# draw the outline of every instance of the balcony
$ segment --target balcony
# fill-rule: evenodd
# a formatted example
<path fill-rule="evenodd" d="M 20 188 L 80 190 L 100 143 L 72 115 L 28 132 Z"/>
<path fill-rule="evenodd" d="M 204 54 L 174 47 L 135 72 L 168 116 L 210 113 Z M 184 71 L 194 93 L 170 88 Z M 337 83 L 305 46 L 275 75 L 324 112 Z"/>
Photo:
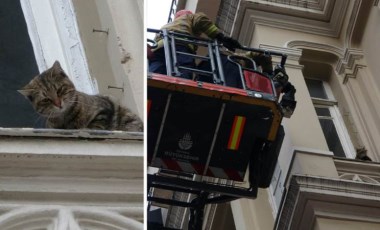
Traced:
<path fill-rule="evenodd" d="M 380 225 L 380 213 L 378 208 L 380 205 L 380 163 L 366 162 L 356 160 L 339 158 L 333 158 L 339 178 L 303 175 L 294 175 L 290 181 L 290 185 L 287 192 L 283 207 L 279 216 L 276 229 L 328 229 L 325 227 L 338 223 L 340 227 L 345 226 L 349 229 L 354 229 L 359 226 L 366 226 L 366 229 L 377 229 Z"/>

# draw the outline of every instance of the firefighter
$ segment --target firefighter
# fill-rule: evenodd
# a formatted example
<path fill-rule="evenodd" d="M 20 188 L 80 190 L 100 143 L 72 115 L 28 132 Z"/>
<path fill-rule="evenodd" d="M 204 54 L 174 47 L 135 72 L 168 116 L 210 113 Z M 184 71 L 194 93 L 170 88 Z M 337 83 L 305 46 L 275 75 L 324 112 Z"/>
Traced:
<path fill-rule="evenodd" d="M 292 115 L 296 107 L 295 95 L 296 91 L 295 87 L 289 82 L 289 78 L 286 72 L 284 67 L 280 65 L 276 65 L 276 66 L 273 72 L 273 79 L 272 77 L 277 93 L 277 95 L 280 95 L 280 93 L 283 93 L 280 103 L 284 117 L 290 118 Z"/>
<path fill-rule="evenodd" d="M 220 42 L 227 48 L 233 50 L 236 48 L 240 47 L 239 42 L 223 34 L 211 20 L 203 13 L 193 13 L 188 10 L 180 10 L 175 14 L 175 18 L 172 22 L 165 25 L 160 29 L 186 34 L 195 37 L 199 37 L 202 33 L 207 35 L 210 39 L 216 39 Z M 167 73 L 166 69 L 164 48 L 163 47 L 163 41 L 161 36 L 157 35 L 155 39 L 158 45 L 158 47 L 152 50 L 153 52 L 149 60 L 149 71 L 151 72 L 165 74 Z M 195 68 L 195 61 L 193 57 L 181 54 L 177 54 L 178 65 L 190 68 Z M 180 52 L 195 54 L 197 48 L 193 45 L 177 42 L 176 46 L 176 50 Z M 181 78 L 192 79 L 192 71 L 186 70 L 181 70 Z"/>

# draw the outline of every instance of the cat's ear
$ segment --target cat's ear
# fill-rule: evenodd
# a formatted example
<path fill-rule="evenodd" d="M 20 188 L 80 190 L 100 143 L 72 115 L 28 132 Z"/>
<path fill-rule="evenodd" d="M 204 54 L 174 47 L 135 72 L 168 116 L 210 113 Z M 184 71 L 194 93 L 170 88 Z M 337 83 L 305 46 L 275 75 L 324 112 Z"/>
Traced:
<path fill-rule="evenodd" d="M 21 89 L 16 91 L 20 92 L 19 93 L 23 95 L 31 101 L 33 100 L 32 93 L 33 90 L 31 89 Z"/>
<path fill-rule="evenodd" d="M 52 71 L 56 74 L 64 73 L 64 72 L 58 60 L 56 60 L 53 65 L 52 67 Z"/>

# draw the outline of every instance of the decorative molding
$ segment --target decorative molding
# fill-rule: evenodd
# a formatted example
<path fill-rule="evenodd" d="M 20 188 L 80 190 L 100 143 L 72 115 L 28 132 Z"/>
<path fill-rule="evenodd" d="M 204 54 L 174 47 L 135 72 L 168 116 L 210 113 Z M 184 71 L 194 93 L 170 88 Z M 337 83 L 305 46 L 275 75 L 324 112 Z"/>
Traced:
<path fill-rule="evenodd" d="M 14 136 L 4 135 L 0 136 L 0 179 L 1 183 L 0 214 L 0 229 L 7 229 L 16 222 L 17 226 L 13 229 L 27 229 L 32 228 L 28 224 L 33 224 L 35 217 L 47 221 L 37 229 L 86 229 L 89 224 L 104 223 L 119 227 L 115 229 L 143 229 L 144 171 L 143 142 L 135 140 L 125 140 L 118 138 L 107 139 L 79 137 L 64 137 L 65 135 L 59 137 L 47 130 L 45 135 L 51 133 L 50 137 L 46 136 Z M 53 221 L 56 225 L 45 228 Z M 104 226 L 98 225 L 99 229 L 109 229 Z M 70 223 L 69 228 L 61 228 Z M 70 216 L 74 217 L 67 219 L 62 216 Z M 80 226 L 80 228 L 75 228 L 71 226 Z M 73 135 L 81 135 L 79 132 Z"/>
<path fill-rule="evenodd" d="M 277 229 L 312 229 L 316 217 L 321 216 L 326 218 L 341 219 L 363 221 L 367 221 L 379 223 L 380 213 L 377 211 L 380 204 L 380 185 L 376 184 L 371 184 L 355 181 L 343 180 L 331 178 L 325 178 L 313 176 L 308 176 L 294 175 L 292 178 L 277 224 Z"/>
<path fill-rule="evenodd" d="M 239 11 L 240 16 L 236 19 L 234 35 L 247 33 L 252 22 L 245 23 L 252 20 L 257 25 L 263 25 L 282 29 L 298 31 L 338 38 L 339 37 L 343 24 L 344 18 L 350 1 L 342 0 L 326 0 L 322 7 L 318 4 L 312 9 L 301 7 L 295 7 L 288 4 L 278 3 L 273 3 L 268 1 L 256 0 L 247 0 L 242 2 Z"/>
<path fill-rule="evenodd" d="M 344 173 L 339 176 L 339 178 L 345 180 L 349 180 L 361 182 L 375 184 L 380 184 L 380 182 L 375 179 L 365 175 L 363 175 L 352 173 Z"/>
<path fill-rule="evenodd" d="M 363 65 L 357 65 L 355 64 L 351 71 L 345 73 L 344 76 L 343 80 L 343 84 L 346 84 L 350 78 L 356 78 L 357 74 L 359 71 L 361 69 L 367 66 Z"/>
<path fill-rule="evenodd" d="M 21 0 L 21 4 L 27 24 L 29 34 L 33 47 L 40 72 L 45 70 L 52 65 L 55 60 L 59 60 L 62 66 L 73 81 L 79 91 L 91 94 L 97 94 L 98 90 L 89 73 L 84 49 L 81 41 L 77 24 L 75 14 L 71 0 L 60 0 L 56 1 L 50 0 Z"/>
<path fill-rule="evenodd" d="M 360 9 L 360 7 L 362 4 L 362 0 L 357 0 L 355 1 L 354 2 L 353 10 L 351 13 L 349 21 L 347 26 L 347 30 L 345 40 L 345 47 L 351 47 L 352 43 L 351 45 L 352 41 L 351 40 L 354 33 L 355 26 L 357 21 Z"/>
<path fill-rule="evenodd" d="M 71 77 L 75 79 L 76 86 L 80 91 L 89 93 L 94 94 L 98 92 L 98 90 L 94 88 L 94 84 L 92 83 L 92 79 L 90 75 L 84 50 L 81 40 L 72 0 L 50 0 L 51 5 L 53 12 L 53 14 L 56 20 L 57 26 L 60 36 L 62 45 L 64 49 L 63 50 L 71 71 Z"/>
<path fill-rule="evenodd" d="M 287 43 L 285 47 L 304 49 L 309 49 L 314 50 L 321 51 L 334 54 L 338 57 L 338 62 L 335 67 L 335 70 L 338 74 L 343 75 L 343 83 L 346 84 L 349 78 L 355 78 L 359 70 L 360 69 L 366 67 L 363 60 L 364 56 L 362 49 L 347 49 L 349 48 L 344 49 L 331 45 L 318 43 L 299 40 L 295 40 Z"/>
<path fill-rule="evenodd" d="M 353 175 L 362 175 L 371 178 L 376 181 L 380 182 L 380 164 L 376 162 L 362 161 L 354 159 L 347 159 L 335 158 L 334 161 L 335 164 L 339 175 L 346 175 L 350 174 Z"/>
<path fill-rule="evenodd" d="M 46 229 L 51 230 L 70 229 L 74 230 L 87 229 L 121 229 L 142 230 L 145 226 L 140 222 L 135 219 L 127 217 L 118 212 L 123 210 L 110 210 L 106 207 L 78 207 L 51 205 L 26 205 L 24 206 L 7 207 L 5 211 L 3 206 L 1 207 L 5 212 L 0 215 L 0 229 Z M 136 215 L 136 211 L 131 212 Z"/>
<path fill-rule="evenodd" d="M 336 72 L 339 74 L 343 74 L 343 83 L 346 84 L 349 78 L 356 78 L 359 69 L 366 67 L 363 60 L 364 56 L 363 51 L 359 49 L 346 49 L 343 57 L 339 59 L 339 60 L 335 68 Z"/>
<path fill-rule="evenodd" d="M 281 1 L 261 0 L 254 0 L 252 1 L 258 4 L 262 4 L 272 6 L 279 6 L 287 8 L 292 8 L 297 9 L 301 11 L 308 11 L 312 10 L 319 11 L 323 11 L 326 7 L 327 9 L 328 0 L 311 0 L 305 1 L 289 0 L 281 2 Z"/>
<path fill-rule="evenodd" d="M 43 50 L 42 45 L 40 40 L 40 36 L 38 33 L 38 31 L 31 4 L 30 0 L 20 0 L 21 5 L 24 15 L 27 26 L 28 31 L 31 42 L 33 45 L 34 52 L 37 64 L 40 72 L 41 72 L 47 69 L 48 67 L 45 59 Z"/>
<path fill-rule="evenodd" d="M 320 51 L 322 51 L 334 54 L 338 57 L 340 58 L 344 56 L 344 49 L 340 48 L 336 46 L 325 44 L 313 42 L 298 40 L 294 40 L 286 43 L 285 46 L 291 48 L 306 49 L 310 49 Z"/>

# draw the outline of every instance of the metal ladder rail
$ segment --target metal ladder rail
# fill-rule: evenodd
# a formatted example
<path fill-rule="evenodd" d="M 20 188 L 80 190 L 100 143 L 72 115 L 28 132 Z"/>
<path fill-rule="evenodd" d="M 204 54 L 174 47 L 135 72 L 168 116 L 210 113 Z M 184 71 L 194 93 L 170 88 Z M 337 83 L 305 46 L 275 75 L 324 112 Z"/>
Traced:
<path fill-rule="evenodd" d="M 184 70 L 188 70 L 193 72 L 212 76 L 215 83 L 219 84 L 224 85 L 224 78 L 223 71 L 221 67 L 221 63 L 219 55 L 219 46 L 217 42 L 208 39 L 200 38 L 196 38 L 189 35 L 173 32 L 169 32 L 166 38 L 170 39 L 170 43 L 172 62 L 173 71 L 176 76 L 180 76 L 180 69 Z M 211 66 L 211 71 L 207 71 L 196 68 L 191 68 L 179 65 L 176 58 L 176 54 L 180 54 L 190 56 L 196 59 L 205 60 L 210 62 Z M 177 40 L 181 43 L 186 44 L 207 47 L 208 54 L 205 56 L 195 54 L 176 51 L 175 47 Z"/>
<path fill-rule="evenodd" d="M 265 54 L 272 56 L 277 56 L 281 57 L 281 61 L 280 64 L 282 67 L 284 66 L 287 59 L 287 55 L 286 54 L 274 51 L 270 51 L 261 49 L 254 48 L 243 46 L 244 47 L 240 47 L 239 49 L 247 51 L 251 51 L 253 52 Z"/>
<path fill-rule="evenodd" d="M 255 91 L 247 88 L 246 83 L 244 77 L 244 71 L 257 72 L 257 67 L 255 61 L 249 58 L 243 56 L 235 55 L 229 55 L 227 58 L 230 62 L 234 64 L 238 67 L 243 89 L 247 91 L 249 96 L 251 96 L 256 92 L 261 93 L 259 94 L 267 95 L 267 98 L 271 98 L 273 99 L 277 98 L 277 94 L 275 88 L 274 83 L 271 77 L 265 74 L 260 73 L 261 76 L 268 78 L 271 82 L 271 86 L 273 94 L 270 94 L 259 91 Z M 245 67 L 238 61 L 239 59 L 245 61 L 246 61 L 251 64 L 251 67 Z"/>
<path fill-rule="evenodd" d="M 179 76 L 180 74 L 179 69 L 185 69 L 196 73 L 210 75 L 213 79 L 213 83 L 221 85 L 225 85 L 225 79 L 222 65 L 220 56 L 219 43 L 215 40 L 211 40 L 203 38 L 197 38 L 189 35 L 165 30 L 160 30 L 147 28 L 147 32 L 152 33 L 161 34 L 163 40 L 165 56 L 165 63 L 167 71 L 167 76 Z M 191 56 L 198 59 L 210 61 L 211 67 L 211 71 L 206 71 L 195 68 L 189 68 L 177 65 L 176 54 L 181 54 Z M 208 52 L 208 56 L 203 56 L 184 52 L 176 51 L 175 46 L 175 40 L 180 40 L 181 43 L 193 44 L 202 46 L 207 47 Z"/>

